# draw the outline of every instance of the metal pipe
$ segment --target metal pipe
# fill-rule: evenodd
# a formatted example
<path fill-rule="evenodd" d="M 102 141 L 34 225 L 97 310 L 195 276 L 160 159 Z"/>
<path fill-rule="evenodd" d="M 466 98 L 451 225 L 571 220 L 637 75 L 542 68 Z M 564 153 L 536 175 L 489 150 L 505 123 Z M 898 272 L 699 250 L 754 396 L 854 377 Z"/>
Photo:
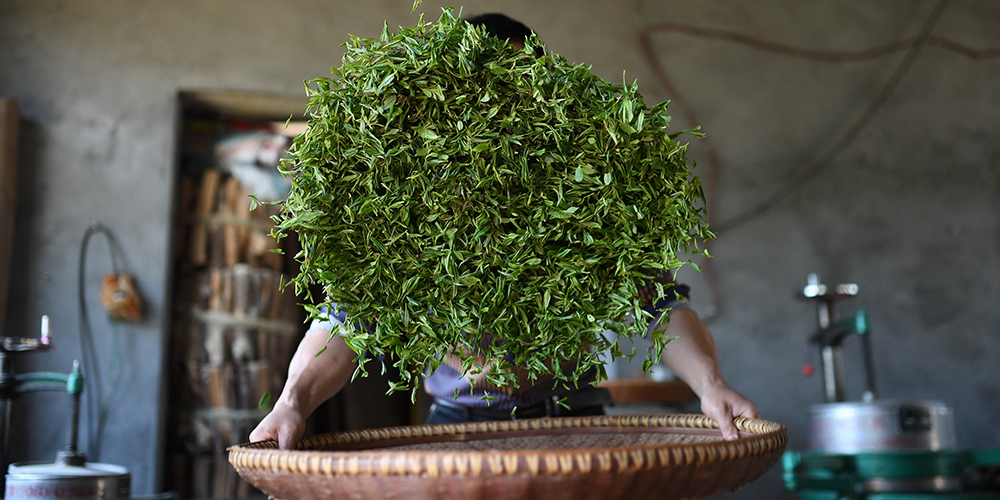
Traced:
<path fill-rule="evenodd" d="M 842 402 L 846 400 L 845 392 L 844 388 L 846 384 L 844 369 L 844 359 L 842 346 L 838 345 L 827 345 L 822 347 L 822 358 L 824 377 L 825 398 L 827 403 L 838 402 Z"/>
<path fill-rule="evenodd" d="M 6 473 L 6 469 L 9 464 L 8 460 L 9 432 L 10 430 L 12 399 L 16 393 L 16 387 L 17 383 L 14 373 L 14 357 L 0 350 L 0 469 L 0 476 Z M 0 477 L 0 483 L 2 483 L 2 477 Z"/>
<path fill-rule="evenodd" d="M 822 301 L 817 304 L 818 323 L 819 329 L 827 329 L 831 324 L 831 318 L 833 314 L 833 305 L 827 301 Z"/>
<path fill-rule="evenodd" d="M 0 468 L 5 472 L 8 465 L 9 465 L 7 452 L 8 448 L 8 439 L 10 427 L 11 413 L 11 403 L 9 399 L 5 398 L 0 398 Z"/>
<path fill-rule="evenodd" d="M 869 325 L 867 313 L 864 308 L 860 308 L 855 317 L 855 329 L 861 338 L 866 380 L 866 389 L 863 395 L 863 401 L 867 402 L 871 402 L 878 398 L 875 382 L 874 370 L 873 351 L 871 345 L 871 338 L 869 330 Z"/>

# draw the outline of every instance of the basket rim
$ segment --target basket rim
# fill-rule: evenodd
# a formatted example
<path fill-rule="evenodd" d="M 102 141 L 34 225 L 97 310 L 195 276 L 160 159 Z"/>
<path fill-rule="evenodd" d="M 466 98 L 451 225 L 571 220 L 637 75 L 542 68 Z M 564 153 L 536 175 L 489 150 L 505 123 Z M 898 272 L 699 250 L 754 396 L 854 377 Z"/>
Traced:
<path fill-rule="evenodd" d="M 318 450 L 314 448 L 342 445 L 362 445 L 427 438 L 470 437 L 484 439 L 495 434 L 514 433 L 518 436 L 544 434 L 548 431 L 567 431 L 600 428 L 631 430 L 646 428 L 688 431 L 718 429 L 718 424 L 703 415 L 617 415 L 605 416 L 533 419 L 452 424 L 406 426 L 313 435 L 301 439 L 295 450 L 279 450 L 275 441 L 247 443 L 229 448 L 229 461 L 239 471 L 336 476 L 376 475 L 381 476 L 462 474 L 480 475 L 487 473 L 507 475 L 526 472 L 530 474 L 562 474 L 597 471 L 605 472 L 698 465 L 763 457 L 782 450 L 788 442 L 787 431 L 783 425 L 768 420 L 737 417 L 734 422 L 741 435 L 737 440 L 628 446 L 609 448 L 498 450 L 388 450 L 376 448 L 349 450 Z"/>

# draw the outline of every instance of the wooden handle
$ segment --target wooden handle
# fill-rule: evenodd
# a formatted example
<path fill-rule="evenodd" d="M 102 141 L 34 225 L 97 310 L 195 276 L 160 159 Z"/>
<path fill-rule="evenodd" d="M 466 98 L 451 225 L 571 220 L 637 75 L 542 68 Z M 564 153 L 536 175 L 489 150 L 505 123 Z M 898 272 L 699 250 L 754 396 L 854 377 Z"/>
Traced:
<path fill-rule="evenodd" d="M 3 331 L 6 319 L 12 257 L 16 202 L 17 166 L 17 149 L 19 130 L 19 116 L 17 104 L 12 100 L 0 97 L 0 336 L 5 335 Z"/>

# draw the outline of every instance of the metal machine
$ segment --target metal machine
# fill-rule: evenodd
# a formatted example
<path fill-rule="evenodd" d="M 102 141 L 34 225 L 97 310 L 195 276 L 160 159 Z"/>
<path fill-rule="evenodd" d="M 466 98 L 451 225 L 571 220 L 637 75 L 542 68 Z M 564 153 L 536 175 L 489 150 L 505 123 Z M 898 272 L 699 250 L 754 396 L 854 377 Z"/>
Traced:
<path fill-rule="evenodd" d="M 820 352 L 825 403 L 810 407 L 810 434 L 808 451 L 786 451 L 782 461 L 786 487 L 806 500 L 1000 500 L 1000 449 L 964 451 L 958 449 L 952 408 L 941 402 L 880 400 L 876 391 L 870 340 L 870 326 L 866 311 L 861 307 L 853 317 L 838 318 L 836 306 L 840 301 L 858 295 L 857 284 L 842 284 L 831 287 L 821 284 L 817 276 L 811 274 L 801 296 L 817 303 L 818 327 L 810 340 Z M 865 371 L 865 390 L 861 402 L 846 402 L 843 342 L 854 335 L 861 339 Z"/>
<path fill-rule="evenodd" d="M 113 500 L 130 498 L 130 473 L 126 468 L 114 465 L 87 462 L 86 456 L 77 450 L 80 399 L 83 388 L 83 377 L 78 363 L 74 362 L 72 371 L 68 374 L 45 372 L 17 374 L 15 360 L 19 355 L 48 350 L 52 347 L 48 317 L 42 317 L 41 339 L 0 337 L 0 447 L 0 463 L 7 471 L 4 489 L 4 500 Z M 22 394 L 41 390 L 65 391 L 70 395 L 69 442 L 66 450 L 58 452 L 55 463 L 31 463 L 9 464 L 7 441 L 13 400 Z"/>

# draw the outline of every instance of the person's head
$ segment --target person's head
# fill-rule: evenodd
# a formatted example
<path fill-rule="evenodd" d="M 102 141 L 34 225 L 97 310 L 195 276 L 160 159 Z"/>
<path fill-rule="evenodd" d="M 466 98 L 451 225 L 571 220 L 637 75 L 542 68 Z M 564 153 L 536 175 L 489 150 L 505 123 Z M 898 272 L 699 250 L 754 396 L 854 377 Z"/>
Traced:
<path fill-rule="evenodd" d="M 533 32 L 532 30 L 522 23 L 503 14 L 497 13 L 485 13 L 464 20 L 476 27 L 483 27 L 489 34 L 506 41 L 518 49 L 524 49 L 525 41 Z"/>

